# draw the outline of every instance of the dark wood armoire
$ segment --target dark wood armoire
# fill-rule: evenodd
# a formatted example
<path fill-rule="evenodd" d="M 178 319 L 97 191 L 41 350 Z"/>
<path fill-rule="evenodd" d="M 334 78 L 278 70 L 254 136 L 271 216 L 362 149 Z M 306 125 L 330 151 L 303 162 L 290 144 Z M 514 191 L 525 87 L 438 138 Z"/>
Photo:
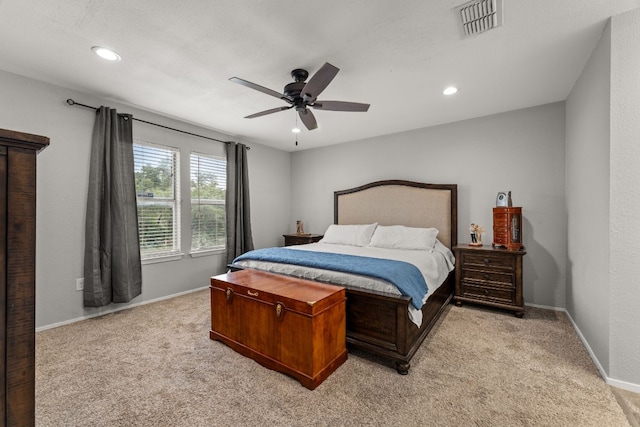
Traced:
<path fill-rule="evenodd" d="M 36 182 L 36 154 L 49 144 L 49 138 L 0 128 L 0 365 L 0 426 L 33 426 L 35 422 L 35 280 Z"/>

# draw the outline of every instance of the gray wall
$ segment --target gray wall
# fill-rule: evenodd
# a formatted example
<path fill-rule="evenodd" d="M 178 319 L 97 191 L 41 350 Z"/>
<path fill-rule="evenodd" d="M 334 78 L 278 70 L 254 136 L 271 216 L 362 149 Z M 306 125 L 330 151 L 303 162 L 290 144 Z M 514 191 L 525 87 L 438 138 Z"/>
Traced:
<path fill-rule="evenodd" d="M 611 37 L 610 26 L 608 25 L 566 101 L 566 174 L 568 225 L 568 253 L 567 310 L 578 327 L 604 370 L 608 373 L 609 359 L 609 318 L 610 314 L 609 299 L 610 288 L 609 277 L 609 249 L 610 132 L 609 123 L 610 101 L 610 69 Z"/>
<path fill-rule="evenodd" d="M 636 384 L 636 392 L 640 391 L 640 261 L 640 176 L 640 8 L 611 18 L 611 102 L 610 207 L 610 363 L 609 376 L 613 379 Z"/>
<path fill-rule="evenodd" d="M 81 318 L 207 286 L 210 276 L 224 271 L 225 253 L 195 258 L 189 256 L 190 239 L 188 218 L 183 217 L 183 237 L 182 246 L 185 256 L 179 261 L 143 265 L 143 293 L 128 304 L 114 304 L 106 308 L 86 309 L 82 308 L 82 292 L 75 291 L 75 279 L 83 275 L 84 222 L 85 218 L 88 170 L 94 115 L 91 110 L 69 106 L 64 102 L 68 98 L 93 106 L 107 105 L 142 119 L 224 140 L 234 139 L 228 136 L 107 100 L 0 71 L 0 86 L 2 94 L 0 98 L 0 127 L 30 133 L 48 136 L 51 140 L 50 146 L 39 154 L 37 173 L 36 324 L 40 328 Z M 278 236 L 288 231 L 290 207 L 290 154 L 245 140 L 250 145 L 249 160 L 254 241 L 257 247 L 271 246 L 279 243 Z M 190 149 L 204 153 L 220 152 L 223 144 L 162 129 L 134 121 L 134 137 L 181 148 L 183 190 L 183 204 L 188 203 L 188 160 Z"/>
<path fill-rule="evenodd" d="M 492 211 L 498 191 L 511 190 L 515 206 L 522 206 L 524 220 L 523 237 L 528 254 L 524 259 L 524 294 L 526 303 L 557 307 L 565 307 L 566 225 L 564 169 L 565 139 L 565 106 L 562 102 L 423 129 L 292 153 L 292 220 L 304 220 L 306 232 L 322 233 L 333 220 L 333 192 L 381 179 L 403 179 L 416 181 L 458 184 L 459 242 L 469 243 L 468 226 L 473 222 L 484 226 L 487 231 L 484 237 L 485 244 L 492 243 Z"/>
<path fill-rule="evenodd" d="M 640 323 L 640 262 L 640 171 L 640 71 L 640 8 L 626 13 L 612 17 L 569 96 L 567 102 L 567 153 L 566 172 L 567 188 L 571 190 L 567 196 L 569 269 L 568 273 L 567 309 L 611 384 L 640 392 L 640 341 L 638 330 Z"/>

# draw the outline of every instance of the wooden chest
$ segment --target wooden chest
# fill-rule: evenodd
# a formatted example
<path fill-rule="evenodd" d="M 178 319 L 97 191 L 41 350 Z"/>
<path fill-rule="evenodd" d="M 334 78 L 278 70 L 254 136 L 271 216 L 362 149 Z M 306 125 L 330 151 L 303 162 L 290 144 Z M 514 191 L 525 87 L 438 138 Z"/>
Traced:
<path fill-rule="evenodd" d="M 299 380 L 303 386 L 313 390 L 347 359 L 346 340 L 346 298 L 344 288 L 286 276 L 252 270 L 241 270 L 217 276 L 211 278 L 211 324 L 210 339 L 222 341 L 236 351 L 255 360 L 264 366 L 290 375 Z"/>

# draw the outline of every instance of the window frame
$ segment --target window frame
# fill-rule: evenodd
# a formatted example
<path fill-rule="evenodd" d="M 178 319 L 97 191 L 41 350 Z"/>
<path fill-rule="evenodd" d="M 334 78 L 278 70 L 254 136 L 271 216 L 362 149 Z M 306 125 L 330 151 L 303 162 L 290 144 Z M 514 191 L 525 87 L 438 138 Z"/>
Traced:
<path fill-rule="evenodd" d="M 136 187 L 136 206 L 138 210 L 138 227 L 141 245 L 140 250 L 142 264 L 154 263 L 181 259 L 184 255 L 182 248 L 182 213 L 180 161 L 180 149 L 175 147 L 164 144 L 160 144 L 140 139 L 134 139 L 134 173 L 136 166 L 136 157 L 135 146 L 146 147 L 158 150 L 163 150 L 171 153 L 172 165 L 172 177 L 173 197 L 160 196 L 148 197 L 141 196 Z M 140 224 L 140 205 L 170 205 L 173 209 L 172 239 L 173 243 L 171 250 L 162 251 L 144 252 L 142 246 L 142 236 Z"/>
<path fill-rule="evenodd" d="M 226 252 L 226 212 L 224 212 L 226 201 L 226 177 L 227 157 L 193 150 L 189 153 L 189 187 L 190 207 L 189 211 L 191 220 L 191 240 L 190 255 L 193 257 L 205 256 L 214 253 Z M 224 171 L 222 174 L 224 194 L 224 199 L 206 199 L 194 198 L 191 185 L 194 172 L 193 167 L 193 160 L 194 156 L 201 158 L 211 159 L 224 162 Z M 225 217 L 223 223 L 223 227 L 224 239 L 222 244 L 213 246 L 198 247 L 194 247 L 195 236 L 193 218 L 193 208 L 200 205 L 205 206 L 222 206 Z"/>

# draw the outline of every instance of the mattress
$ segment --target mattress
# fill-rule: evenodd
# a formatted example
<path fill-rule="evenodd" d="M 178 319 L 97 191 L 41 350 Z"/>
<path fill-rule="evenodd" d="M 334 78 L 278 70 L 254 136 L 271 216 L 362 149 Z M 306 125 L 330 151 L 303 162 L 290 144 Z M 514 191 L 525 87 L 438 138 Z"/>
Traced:
<path fill-rule="evenodd" d="M 364 246 L 356 246 L 326 243 L 321 242 L 287 247 L 289 249 L 323 252 L 388 259 L 407 262 L 416 266 L 423 276 L 428 287 L 427 293 L 422 297 L 424 303 L 446 279 L 455 266 L 454 254 L 444 245 L 437 241 L 435 247 L 431 250 L 414 250 L 392 249 Z M 351 274 L 315 268 L 253 260 L 241 260 L 234 263 L 238 266 L 266 271 L 328 283 L 398 295 L 402 294 L 397 287 L 387 281 L 362 275 Z M 408 315 L 411 321 L 419 327 L 422 323 L 422 312 L 409 304 Z"/>

